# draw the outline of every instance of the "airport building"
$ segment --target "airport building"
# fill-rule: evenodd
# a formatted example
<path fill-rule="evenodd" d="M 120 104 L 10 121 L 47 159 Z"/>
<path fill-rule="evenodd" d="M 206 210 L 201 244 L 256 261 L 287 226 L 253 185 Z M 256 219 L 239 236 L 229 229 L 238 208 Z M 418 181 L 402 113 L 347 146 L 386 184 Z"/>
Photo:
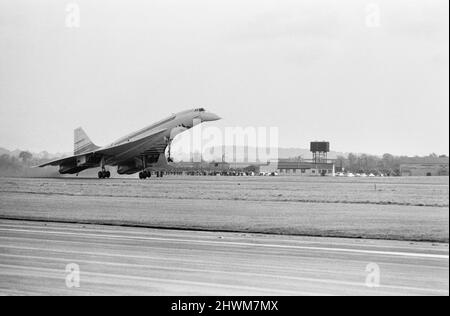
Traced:
<path fill-rule="evenodd" d="M 280 175 L 305 176 L 335 176 L 335 165 L 334 161 L 327 158 L 330 147 L 329 142 L 311 142 L 311 147 L 312 159 L 303 159 L 302 157 L 294 158 L 272 160 L 266 163 L 256 162 L 226 162 L 224 157 L 221 162 L 179 162 L 172 165 L 175 173 L 200 174 L 219 174 L 230 175 L 243 173 L 262 174 L 272 174 L 276 173 Z"/>
<path fill-rule="evenodd" d="M 402 176 L 449 176 L 449 157 L 438 158 L 428 157 L 423 158 L 421 157 L 416 158 L 408 158 L 404 159 L 400 165 L 400 171 Z"/>
<path fill-rule="evenodd" d="M 279 161 L 278 166 L 280 174 L 285 175 L 315 176 L 335 176 L 335 164 L 331 161 L 316 163 L 313 161 L 296 161 L 294 160 L 284 159 Z"/>
<path fill-rule="evenodd" d="M 259 167 L 259 173 L 271 173 L 275 172 L 280 175 L 303 176 L 335 176 L 335 166 L 334 162 L 330 160 L 324 161 L 317 163 L 313 160 L 297 159 L 281 159 L 269 162 L 267 165 L 263 165 Z"/>
<path fill-rule="evenodd" d="M 335 176 L 335 164 L 333 160 L 328 159 L 327 155 L 330 150 L 330 146 L 329 142 L 319 142 L 315 141 L 310 143 L 310 150 L 312 154 L 312 159 L 295 158 L 289 159 L 280 159 L 270 162 L 266 165 L 260 166 L 259 171 L 263 173 L 271 173 L 276 172 L 281 175 L 304 176 Z"/>

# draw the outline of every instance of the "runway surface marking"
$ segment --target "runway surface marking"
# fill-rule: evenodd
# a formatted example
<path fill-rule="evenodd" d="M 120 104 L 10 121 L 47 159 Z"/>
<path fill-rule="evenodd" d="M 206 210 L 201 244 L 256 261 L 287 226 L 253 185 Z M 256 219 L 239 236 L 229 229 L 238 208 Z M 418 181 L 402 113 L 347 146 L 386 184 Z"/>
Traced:
<path fill-rule="evenodd" d="M 248 233 L 233 233 L 237 236 L 228 236 L 227 239 L 238 239 L 244 236 L 251 236 L 253 241 L 258 242 L 264 242 L 268 239 L 275 236 L 277 237 L 277 242 L 283 243 L 304 244 L 324 244 L 324 241 L 314 241 L 315 237 L 310 237 L 310 240 L 281 239 L 282 236 L 278 235 L 264 235 L 266 238 L 261 238 L 262 234 Z M 363 247 L 378 248 L 382 249 L 385 248 L 408 249 L 430 251 L 430 247 L 419 247 L 420 242 L 410 242 L 406 247 L 403 242 L 397 242 L 393 240 L 389 240 L 390 245 L 384 245 L 369 243 L 365 239 L 365 243 L 361 243 L 359 246 Z M 57 230 L 59 229 L 48 225 L 35 225 L 34 221 L 29 224 L 25 225 L 14 225 L 0 224 L 0 228 L 14 228 L 27 229 L 32 228 L 36 229 Z M 91 229 L 84 227 L 72 227 L 70 228 L 65 228 L 65 231 L 80 232 L 88 232 L 103 233 L 107 234 L 111 233 L 111 229 Z M 129 230 L 120 230 L 124 226 L 119 226 L 114 229 L 114 233 L 123 233 L 132 235 L 147 236 L 157 235 L 150 232 L 146 233 L 142 232 L 136 232 Z M 328 238 L 333 246 L 349 246 L 354 247 L 359 245 L 355 242 L 351 243 L 340 242 L 341 238 Z M 444 248 L 435 247 L 431 249 L 434 252 L 449 252 L 448 244 L 434 243 L 429 243 L 446 247 Z M 185 238 L 185 234 L 177 234 L 168 228 L 165 236 L 173 238 Z M 211 233 L 211 232 L 198 231 L 199 235 Z M 83 225 L 92 226 L 88 224 L 73 224 L 83 226 Z M 383 240 L 373 240 L 373 242 L 380 242 Z M 361 241 L 361 239 L 354 239 L 354 241 Z M 64 224 L 71 225 L 68 223 L 62 223 Z M 105 226 L 110 228 L 112 226 Z"/>
<path fill-rule="evenodd" d="M 318 293 L 292 291 L 276 290 L 268 288 L 241 286 L 221 284 L 202 282 L 175 280 L 159 278 L 139 276 L 116 274 L 97 273 L 91 272 L 83 272 L 83 275 L 98 277 L 113 278 L 142 281 L 155 281 L 160 282 L 190 285 L 194 285 L 216 287 L 220 287 L 232 289 L 236 289 L 250 291 L 255 291 L 271 293 L 275 292 L 283 295 L 294 295 L 298 294 L 303 295 L 317 295 Z M 52 272 L 61 273 L 61 270 L 46 268 L 38 268 L 26 266 L 20 266 L 12 265 L 0 264 L 0 267 L 7 268 L 30 270 L 46 272 Z"/>
<path fill-rule="evenodd" d="M 335 243 L 332 238 L 283 237 L 276 236 L 248 234 L 181 231 L 103 226 L 48 223 L 38 225 L 25 222 L 0 220 L 0 294 L 15 295 L 46 294 L 89 295 L 93 294 L 156 295 L 377 295 L 448 295 L 448 244 L 415 243 L 373 240 L 351 240 L 340 239 Z M 82 284 L 81 289 L 68 289 L 65 285 L 65 266 L 69 263 L 77 263 L 81 266 Z M 382 281 L 379 287 L 369 288 L 366 284 L 368 262 L 380 264 Z"/>
<path fill-rule="evenodd" d="M 75 235 L 78 237 L 94 237 L 108 239 L 123 239 L 157 241 L 171 241 L 183 243 L 190 243 L 209 244 L 237 246 L 252 247 L 259 247 L 278 248 L 289 249 L 310 250 L 314 250 L 334 252 L 345 252 L 380 255 L 393 256 L 415 257 L 424 258 L 449 259 L 449 255 L 427 254 L 423 253 L 401 252 L 378 251 L 370 250 L 350 249 L 340 248 L 318 247 L 296 246 L 287 245 L 267 244 L 245 243 L 241 242 L 213 241 L 193 240 L 185 239 L 161 238 L 153 237 L 139 237 L 120 235 L 109 235 L 82 233 L 56 232 L 20 229 L 6 229 L 2 228 L 0 231 L 6 231 L 26 233 L 36 233 L 60 235 Z"/>
<path fill-rule="evenodd" d="M 35 247 L 27 247 L 15 246 L 1 245 L 0 248 L 21 250 L 42 251 L 78 255 L 105 256 L 115 258 L 137 259 L 163 261 L 171 261 L 181 263 L 187 263 L 200 265 L 205 262 L 201 260 L 186 259 L 186 256 L 182 258 L 171 258 L 167 257 L 163 258 L 159 257 L 143 255 L 132 255 L 98 252 L 77 251 L 71 250 L 64 250 Z M 416 267 L 420 266 L 424 267 L 428 267 L 427 265 L 414 262 L 414 264 L 402 262 L 403 263 L 389 262 L 389 265 L 394 266 L 409 267 Z M 39 240 L 35 238 L 9 237 L 0 237 L 0 239 L 13 241 L 17 240 L 34 241 Z M 328 269 L 310 268 L 302 267 L 302 271 L 317 272 L 325 273 L 330 271 Z M 53 244 L 63 243 L 64 244 L 74 244 L 81 245 L 83 242 L 73 241 L 59 241 L 51 240 Z M 321 261 L 334 263 L 344 260 L 339 258 L 334 257 L 332 258 L 322 258 Z M 230 266 L 248 267 L 252 267 L 255 265 L 242 263 L 229 263 Z M 436 266 L 432 269 L 447 271 L 449 267 L 443 266 Z M 361 261 L 350 258 L 346 258 L 345 261 L 349 263 L 356 263 Z M 274 266 L 270 266 L 258 264 L 258 268 L 274 268 Z M 104 244 L 91 242 L 90 245 L 102 245 Z M 286 271 L 290 268 L 283 267 Z M 127 247 L 130 249 L 133 247 L 128 245 Z M 146 246 L 144 248 L 150 248 L 152 247 Z M 344 274 L 347 272 L 339 272 Z M 144 247 L 140 247 L 141 250 Z M 296 270 L 294 267 L 292 270 Z"/>
<path fill-rule="evenodd" d="M 102 261 L 81 260 L 77 259 L 77 263 L 81 263 L 116 266 L 119 267 L 156 269 L 184 271 L 187 272 L 215 273 L 256 277 L 260 277 L 281 279 L 314 282 L 341 285 L 348 285 L 360 287 L 366 287 L 362 282 L 355 282 L 337 281 L 329 279 L 323 279 L 298 277 L 274 275 L 255 273 L 247 273 L 232 271 L 211 270 L 199 269 L 175 268 L 138 264 L 120 263 L 114 263 Z M 445 290 L 440 290 L 421 288 L 399 286 L 383 285 L 384 288 L 414 291 L 422 291 L 424 290 L 441 294 L 449 293 Z M 26 259 L 35 259 L 48 260 L 48 257 L 36 256 L 24 256 L 18 255 L 0 254 L 0 257 L 8 257 Z M 67 262 L 67 259 L 52 257 L 51 261 Z M 285 293 L 293 294 L 294 292 L 285 291 Z M 11 266 L 0 264 L 0 266 L 11 267 Z M 107 274 L 110 276 L 117 276 L 115 275 Z M 19 267 L 22 268 L 30 268 L 28 267 Z M 155 280 L 157 278 L 151 278 Z M 264 291 L 270 291 L 269 289 Z"/>

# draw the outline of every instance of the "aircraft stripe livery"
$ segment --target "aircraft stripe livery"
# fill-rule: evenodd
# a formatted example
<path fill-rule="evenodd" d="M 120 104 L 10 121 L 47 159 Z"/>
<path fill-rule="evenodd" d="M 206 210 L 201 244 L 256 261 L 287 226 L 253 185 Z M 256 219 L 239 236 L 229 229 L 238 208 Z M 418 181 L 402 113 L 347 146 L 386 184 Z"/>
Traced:
<path fill-rule="evenodd" d="M 190 129 L 196 125 L 204 122 L 217 121 L 220 117 L 201 108 L 181 112 L 121 138 L 107 146 L 101 147 L 94 144 L 81 127 L 74 130 L 74 154 L 71 156 L 48 162 L 37 167 L 54 166 L 59 166 L 59 170 L 60 174 L 77 174 L 82 171 L 91 168 L 101 168 L 98 174 L 98 178 L 110 178 L 110 172 L 106 170 L 106 166 L 117 166 L 117 172 L 120 174 L 133 174 L 139 172 L 139 177 L 143 179 L 150 177 L 152 171 L 156 171 L 158 176 L 162 176 L 164 171 L 168 165 L 168 160 L 165 154 L 166 149 L 171 143 L 176 136 Z M 169 151 L 169 162 L 171 160 Z"/>

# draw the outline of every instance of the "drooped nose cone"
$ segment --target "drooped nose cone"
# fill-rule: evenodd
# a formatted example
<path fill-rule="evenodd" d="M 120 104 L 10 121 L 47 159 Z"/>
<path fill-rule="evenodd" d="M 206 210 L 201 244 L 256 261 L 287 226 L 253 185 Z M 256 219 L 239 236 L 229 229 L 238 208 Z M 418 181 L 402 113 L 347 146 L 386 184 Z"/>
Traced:
<path fill-rule="evenodd" d="M 209 112 L 205 112 L 201 114 L 202 121 L 207 122 L 212 121 L 216 121 L 221 119 L 222 118 L 213 113 Z"/>

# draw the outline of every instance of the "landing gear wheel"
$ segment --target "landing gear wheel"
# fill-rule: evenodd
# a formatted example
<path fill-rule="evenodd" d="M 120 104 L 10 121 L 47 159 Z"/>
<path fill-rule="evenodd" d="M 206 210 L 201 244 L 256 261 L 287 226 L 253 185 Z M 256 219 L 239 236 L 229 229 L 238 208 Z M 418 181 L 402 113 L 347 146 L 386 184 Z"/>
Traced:
<path fill-rule="evenodd" d="M 139 178 L 142 179 L 150 178 L 151 176 L 151 172 L 149 171 L 143 170 L 145 171 L 140 172 L 139 174 Z"/>
<path fill-rule="evenodd" d="M 102 170 L 103 171 L 99 171 L 98 174 L 98 178 L 101 179 L 110 178 L 111 174 L 110 175 L 110 171 Z"/>

